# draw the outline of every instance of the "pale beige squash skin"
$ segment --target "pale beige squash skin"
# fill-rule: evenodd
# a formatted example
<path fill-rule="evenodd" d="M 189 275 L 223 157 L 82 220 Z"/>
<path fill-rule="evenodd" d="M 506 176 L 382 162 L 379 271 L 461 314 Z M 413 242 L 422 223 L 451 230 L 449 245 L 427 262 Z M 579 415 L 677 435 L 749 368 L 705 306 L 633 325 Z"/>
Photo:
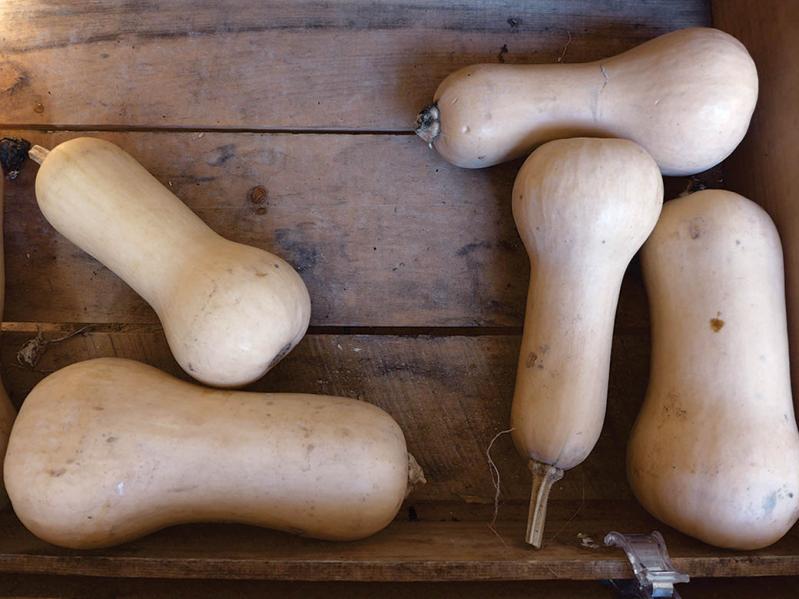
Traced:
<path fill-rule="evenodd" d="M 16 414 L 16 410 L 10 400 L 1 379 L 0 382 L 0 508 L 8 503 L 5 489 L 2 483 L 2 461 L 5 454 L 8 441 L 11 430 Z M 2 318 L 4 303 L 5 279 L 4 256 L 3 231 L 4 179 L 0 171 L 0 320 Z"/>
<path fill-rule="evenodd" d="M 649 387 L 628 446 L 628 479 L 638 499 L 652 515 L 681 531 L 716 546 L 749 550 L 770 545 L 782 537 L 799 518 L 799 434 L 794 414 L 790 381 L 782 252 L 779 236 L 769 216 L 758 205 L 735 193 L 709 189 L 667 203 L 654 232 L 643 248 L 642 263 L 650 304 L 652 327 L 652 357 Z"/>
<path fill-rule="evenodd" d="M 368 403 L 345 398 L 313 395 L 212 390 L 181 381 L 156 369 L 134 361 L 106 357 L 71 365 L 47 377 L 28 395 L 13 430 L 5 463 L 5 480 L 16 514 L 27 528 L 49 543 L 80 549 L 116 545 L 173 524 L 204 521 L 231 521 L 259 525 L 312 537 L 335 540 L 359 539 L 382 529 L 394 518 L 405 496 L 409 477 L 409 459 L 402 430 L 386 412 Z"/>
<path fill-rule="evenodd" d="M 589 63 L 524 65 L 486 64 L 469 66 L 451 74 L 441 83 L 433 98 L 438 111 L 438 134 L 431 143 L 448 162 L 467 168 L 486 167 L 524 155 L 534 147 L 549 140 L 584 135 L 628 138 L 638 143 L 653 156 L 666 176 L 699 173 L 721 162 L 738 145 L 746 132 L 757 100 L 758 82 L 755 65 L 744 46 L 730 35 L 711 28 L 690 28 L 665 34 L 617 56 Z M 419 134 L 428 139 L 436 130 L 421 126 Z"/>
<path fill-rule="evenodd" d="M 575 138 L 550 142 L 537 149 L 522 166 L 513 189 L 513 215 L 531 261 L 531 277 L 511 417 L 515 446 L 525 459 L 562 470 L 570 469 L 583 461 L 593 449 L 603 426 L 614 320 L 622 278 L 629 262 L 655 226 L 662 205 L 663 183 L 656 163 L 641 147 L 628 140 Z"/>
<path fill-rule="evenodd" d="M 11 402 L 2 382 L 0 380 L 0 478 L 3 473 L 2 461 L 5 454 L 9 438 L 16 415 L 16 410 Z M 8 504 L 8 498 L 1 477 L 0 479 L 0 509 Z"/>
<path fill-rule="evenodd" d="M 40 168 L 35 184 L 37 200 L 46 219 L 64 236 L 115 272 L 152 306 L 162 322 L 172 352 L 183 369 L 200 382 L 221 387 L 241 386 L 260 378 L 299 342 L 307 328 L 310 316 L 310 299 L 303 281 L 287 262 L 264 250 L 228 241 L 214 232 L 185 205 L 127 153 L 108 141 L 92 138 L 78 138 L 60 144 L 49 153 Z"/>

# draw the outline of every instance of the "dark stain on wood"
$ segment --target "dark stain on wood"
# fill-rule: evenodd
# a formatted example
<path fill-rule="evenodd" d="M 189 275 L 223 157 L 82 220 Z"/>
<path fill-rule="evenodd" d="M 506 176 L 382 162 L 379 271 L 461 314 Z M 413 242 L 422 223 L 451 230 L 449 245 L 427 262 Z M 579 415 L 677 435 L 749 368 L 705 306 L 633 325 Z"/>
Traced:
<path fill-rule="evenodd" d="M 11 96 L 29 84 L 28 78 L 25 71 L 21 65 L 15 62 L 9 61 L 0 62 L 0 94 L 6 94 Z"/>
<path fill-rule="evenodd" d="M 474 252 L 480 249 L 490 249 L 493 245 L 488 241 L 481 241 L 479 242 L 474 242 L 466 244 L 461 247 L 456 251 L 456 255 L 461 257 L 468 256 Z"/>
<path fill-rule="evenodd" d="M 236 148 L 235 144 L 226 144 L 216 148 L 213 152 L 212 157 L 208 160 L 208 164 L 217 167 L 225 165 L 230 160 L 236 156 Z"/>
<path fill-rule="evenodd" d="M 275 240 L 282 251 L 286 253 L 289 261 L 299 273 L 305 273 L 313 270 L 316 266 L 320 257 L 317 249 L 309 244 L 294 230 L 281 228 L 274 231 Z"/>
<path fill-rule="evenodd" d="M 505 57 L 508 53 L 509 52 L 507 44 L 503 44 L 498 54 L 498 62 L 501 63 L 505 63 Z"/>

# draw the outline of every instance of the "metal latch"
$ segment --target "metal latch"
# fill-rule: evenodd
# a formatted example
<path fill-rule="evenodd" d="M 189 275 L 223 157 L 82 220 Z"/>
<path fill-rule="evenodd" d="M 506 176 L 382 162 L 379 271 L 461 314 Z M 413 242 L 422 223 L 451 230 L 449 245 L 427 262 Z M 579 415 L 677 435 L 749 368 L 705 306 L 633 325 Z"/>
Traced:
<path fill-rule="evenodd" d="M 623 534 L 613 531 L 607 534 L 604 539 L 605 545 L 619 547 L 624 550 L 633 568 L 636 580 L 615 580 L 610 582 L 625 597 L 640 599 L 670 598 L 680 599 L 680 595 L 674 588 L 673 584 L 689 582 L 689 576 L 677 571 L 671 561 L 662 535 L 655 530 L 650 534 Z"/>

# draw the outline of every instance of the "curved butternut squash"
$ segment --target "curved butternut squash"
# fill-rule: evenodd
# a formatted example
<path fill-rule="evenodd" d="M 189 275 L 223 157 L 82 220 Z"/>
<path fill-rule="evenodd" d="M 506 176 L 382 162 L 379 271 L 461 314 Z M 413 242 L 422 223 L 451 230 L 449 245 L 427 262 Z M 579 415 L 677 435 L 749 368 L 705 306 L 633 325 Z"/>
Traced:
<path fill-rule="evenodd" d="M 128 154 L 110 142 L 93 138 L 77 138 L 58 145 L 48 153 L 36 145 L 30 153 L 35 158 L 45 155 L 35 182 L 37 202 L 47 220 L 64 236 L 116 273 L 151 305 L 162 322 L 167 340 L 177 361 L 188 374 L 206 384 L 223 387 L 242 386 L 261 377 L 299 342 L 308 327 L 311 301 L 303 281 L 287 262 L 264 250 L 229 241 L 216 234 L 185 205 Z"/>
<path fill-rule="evenodd" d="M 513 188 L 513 213 L 518 230 L 530 257 L 531 277 L 511 417 L 514 443 L 522 456 L 528 461 L 534 477 L 526 542 L 541 547 L 549 488 L 567 470 L 582 462 L 592 450 L 600 434 L 604 418 L 614 320 L 622 278 L 630 260 L 655 226 L 662 204 L 663 182 L 654 160 L 635 143 L 622 139 L 574 139 L 549 142 L 535 151 L 522 166 Z"/>
<path fill-rule="evenodd" d="M 667 203 L 653 234 L 643 248 L 642 263 L 650 304 L 652 327 L 651 373 L 646 398 L 631 435 L 628 451 L 628 477 L 634 493 L 649 512 L 672 527 L 715 546 L 749 550 L 769 545 L 784 535 L 799 518 L 799 434 L 794 414 L 790 382 L 782 252 L 778 233 L 767 213 L 743 196 L 727 191 L 706 190 Z"/>
<path fill-rule="evenodd" d="M 719 163 L 735 149 L 747 131 L 757 98 L 758 83 L 755 65 L 744 46 L 733 37 L 716 29 L 692 28 L 665 34 L 619 55 L 590 63 L 533 65 L 483 64 L 466 67 L 448 76 L 437 89 L 433 104 L 419 115 L 417 133 L 451 163 L 466 168 L 482 168 L 522 156 L 541 143 L 554 139 L 581 136 L 620 137 L 636 141 L 652 155 L 665 175 L 697 174 Z"/>
<path fill-rule="evenodd" d="M 420 479 L 418 468 L 407 453 L 403 432 L 386 412 L 368 403 L 344 398 L 313 395 L 212 390 L 187 383 L 136 361 L 107 358 L 76 363 L 51 375 L 38 384 L 26 399 L 13 429 L 6 458 L 5 481 L 16 514 L 30 531 L 52 544 L 81 549 L 116 545 L 173 524 L 206 521 L 232 521 L 269 527 L 311 537 L 335 540 L 358 539 L 379 531 L 393 519 L 405 497 L 410 475 L 413 481 Z"/>

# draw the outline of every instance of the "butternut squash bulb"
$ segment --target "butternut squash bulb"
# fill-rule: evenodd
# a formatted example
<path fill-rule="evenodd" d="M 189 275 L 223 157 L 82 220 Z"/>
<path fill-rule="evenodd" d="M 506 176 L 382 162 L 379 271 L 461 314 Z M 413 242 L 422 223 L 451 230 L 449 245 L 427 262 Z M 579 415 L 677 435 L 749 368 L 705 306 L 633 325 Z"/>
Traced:
<path fill-rule="evenodd" d="M 701 172 L 721 162 L 739 144 L 747 130 L 757 100 L 758 82 L 755 65 L 744 46 L 730 35 L 711 28 L 691 28 L 668 33 L 614 57 L 588 63 L 520 65 L 504 64 L 480 64 L 466 67 L 449 75 L 438 87 L 432 105 L 419 114 L 416 132 L 436 149 L 444 159 L 460 167 L 481 168 L 517 158 L 545 141 L 584 135 L 630 138 L 651 153 L 665 175 L 683 175 Z"/>
<path fill-rule="evenodd" d="M 130 155 L 110 142 L 94 138 L 77 138 L 60 144 L 49 153 L 36 145 L 30 155 L 42 161 L 34 186 L 40 210 L 57 231 L 116 273 L 151 305 L 162 322 L 169 346 L 181 367 L 194 378 L 209 385 L 224 387 L 243 386 L 261 377 L 300 341 L 310 323 L 310 298 L 302 279 L 286 261 L 264 250 L 230 241 L 216 234 Z"/>
<path fill-rule="evenodd" d="M 8 442 L 14 420 L 16 416 L 16 410 L 9 397 L 1 380 L 0 382 L 0 508 L 7 506 L 7 495 L 2 480 L 3 466 L 3 458 L 6 452 Z"/>
<path fill-rule="evenodd" d="M 615 314 L 623 275 L 631 259 L 654 227 L 662 206 L 663 182 L 655 161 L 639 146 L 628 140 L 575 138 L 550 142 L 537 149 L 522 166 L 513 189 L 513 214 L 520 235 L 530 257 L 531 274 L 511 417 L 512 437 L 519 452 L 528 463 L 534 476 L 526 542 L 541 547 L 549 491 L 552 484 L 589 455 L 601 432 L 605 412 L 611 347 Z"/>
<path fill-rule="evenodd" d="M 402 430 L 386 412 L 366 402 L 337 397 L 281 393 L 255 393 L 206 389 L 177 379 L 145 364 L 123 359 L 105 358 L 73 364 L 47 377 L 36 386 L 25 401 L 11 435 L 6 461 L 5 480 L 15 512 L 26 527 L 45 541 L 70 548 L 85 549 L 116 545 L 173 524 L 208 521 L 238 522 L 263 526 L 321 539 L 350 540 L 373 534 L 392 522 L 411 483 L 424 479 L 414 460 L 408 455 Z"/>
<path fill-rule="evenodd" d="M 788 531 L 799 518 L 799 434 L 794 414 L 790 381 L 782 251 L 777 230 L 765 211 L 744 197 L 726 190 L 705 190 L 667 203 L 652 235 L 642 251 L 642 264 L 650 305 L 652 329 L 651 374 L 646 396 L 628 445 L 628 477 L 634 493 L 649 512 L 670 526 L 708 543 L 724 548 L 755 549 L 774 543 Z"/>

